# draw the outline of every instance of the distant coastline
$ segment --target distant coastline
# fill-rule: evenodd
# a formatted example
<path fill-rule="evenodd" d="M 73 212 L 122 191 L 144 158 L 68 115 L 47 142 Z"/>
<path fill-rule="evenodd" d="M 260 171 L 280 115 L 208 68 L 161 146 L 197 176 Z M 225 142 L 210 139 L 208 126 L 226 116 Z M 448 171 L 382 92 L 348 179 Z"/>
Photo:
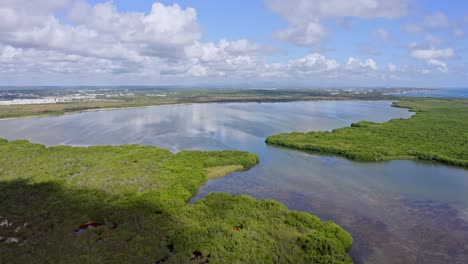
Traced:
<path fill-rule="evenodd" d="M 126 108 L 181 104 L 200 103 L 254 102 L 282 102 L 328 100 L 393 100 L 392 96 L 383 95 L 384 90 L 380 89 L 278 89 L 274 90 L 256 89 L 214 89 L 192 90 L 112 90 L 95 88 L 96 90 L 85 90 L 81 89 L 75 90 L 39 90 L 35 89 L 23 90 L 4 90 L 0 95 L 0 119 L 45 116 L 53 116 L 86 111 L 108 110 Z M 11 101 L 17 100 L 34 103 L 28 104 L 1 104 L 1 99 Z M 52 103 L 42 104 L 35 103 L 48 98 L 53 98 Z"/>
<path fill-rule="evenodd" d="M 420 91 L 404 91 L 397 93 L 388 93 L 385 95 L 391 95 L 409 97 L 425 97 L 448 98 L 468 98 L 468 88 L 446 88 L 444 89 L 424 89 Z"/>

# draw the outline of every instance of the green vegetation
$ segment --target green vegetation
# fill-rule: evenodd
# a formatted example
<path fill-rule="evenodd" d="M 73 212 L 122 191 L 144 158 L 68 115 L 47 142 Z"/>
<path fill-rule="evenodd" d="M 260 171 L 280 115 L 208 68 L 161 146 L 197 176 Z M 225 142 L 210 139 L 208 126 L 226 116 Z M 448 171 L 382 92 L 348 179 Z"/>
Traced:
<path fill-rule="evenodd" d="M 334 223 L 321 221 L 316 217 L 306 213 L 290 210 L 276 201 L 258 200 L 242 195 L 212 194 L 192 205 L 186 203 L 209 177 L 218 177 L 233 170 L 247 169 L 258 163 L 258 157 L 251 153 L 235 151 L 214 151 L 210 152 L 186 151 L 174 154 L 166 150 L 153 147 L 130 145 L 81 148 L 64 146 L 48 147 L 23 141 L 8 141 L 0 139 L 0 253 L 0 263 L 343 263 L 350 263 L 351 259 L 346 253 L 352 242 L 350 235 Z"/>
<path fill-rule="evenodd" d="M 304 150 L 336 154 L 352 159 L 366 161 L 375 161 L 393 159 L 409 159 L 432 160 L 454 165 L 468 167 L 468 100 L 460 99 L 405 99 L 392 104 L 396 107 L 408 108 L 417 113 L 413 117 L 406 119 L 394 119 L 381 124 L 366 121 L 353 124 L 347 128 L 336 129 L 331 132 L 290 133 L 275 135 L 268 137 L 266 143 Z"/>
<path fill-rule="evenodd" d="M 257 89 L 205 89 L 201 90 L 181 89 L 153 90 L 151 89 L 134 89 L 126 92 L 133 95 L 115 96 L 116 91 L 94 91 L 94 93 L 104 93 L 104 95 L 98 96 L 95 101 L 83 100 L 76 100 L 71 102 L 52 104 L 24 105 L 0 105 L 0 119 L 31 116 L 57 115 L 88 110 L 135 107 L 173 104 L 196 103 L 229 102 L 283 102 L 303 100 L 351 100 L 355 99 L 378 100 L 393 98 L 394 97 L 384 96 L 381 91 L 356 93 L 355 91 L 344 91 L 346 90 L 329 91 L 321 89 L 279 89 L 275 90 Z M 75 90 L 54 89 L 36 90 L 32 89 L 23 92 L 35 93 L 39 96 L 63 96 L 71 93 L 75 93 Z"/>

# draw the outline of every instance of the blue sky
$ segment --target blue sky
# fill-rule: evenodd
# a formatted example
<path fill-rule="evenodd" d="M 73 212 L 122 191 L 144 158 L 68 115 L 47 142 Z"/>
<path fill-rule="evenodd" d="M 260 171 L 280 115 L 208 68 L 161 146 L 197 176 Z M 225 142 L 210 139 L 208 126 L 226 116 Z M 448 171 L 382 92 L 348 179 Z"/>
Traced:
<path fill-rule="evenodd" d="M 34 1 L 18 0 L 7 0 L 0 2 L 0 85 L 160 85 L 287 86 L 318 87 L 322 86 L 465 87 L 468 79 L 467 43 L 468 31 L 468 5 L 464 1 L 408 0 L 256 0 L 225 1 L 203 0 L 166 1 L 142 0 L 138 1 L 60 0 L 41 1 L 40 7 Z"/>

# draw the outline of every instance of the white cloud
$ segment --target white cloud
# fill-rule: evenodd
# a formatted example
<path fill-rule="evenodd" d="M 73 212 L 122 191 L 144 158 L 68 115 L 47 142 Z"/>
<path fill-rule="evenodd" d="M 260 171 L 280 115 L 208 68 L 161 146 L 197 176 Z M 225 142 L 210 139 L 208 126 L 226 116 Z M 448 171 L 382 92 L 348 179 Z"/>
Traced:
<path fill-rule="evenodd" d="M 34 74 L 72 74 L 84 74 L 107 73 L 111 74 L 115 73 L 124 74 L 136 68 L 136 64 L 131 68 L 129 64 L 121 61 L 117 61 L 87 57 L 76 55 L 67 54 L 55 51 L 47 51 L 32 49 L 15 48 L 11 46 L 4 46 L 0 51 L 0 73 L 4 72 L 19 74 L 23 73 Z"/>
<path fill-rule="evenodd" d="M 266 5 L 289 21 L 296 21 L 301 22 L 310 18 L 344 17 L 378 18 L 396 18 L 404 16 L 408 13 L 409 1 L 405 0 L 356 0 L 352 1 L 346 0 L 291 0 L 287 1 L 279 0 L 265 0 Z"/>
<path fill-rule="evenodd" d="M 416 49 L 425 48 L 425 46 L 424 46 L 418 42 L 416 41 L 414 41 L 410 43 L 409 46 L 411 49 Z"/>
<path fill-rule="evenodd" d="M 359 53 L 363 55 L 378 56 L 382 55 L 382 51 L 381 50 L 366 46 L 364 46 L 359 49 Z"/>
<path fill-rule="evenodd" d="M 288 66 L 289 71 L 295 74 L 308 74 L 334 71 L 339 69 L 340 65 L 336 60 L 327 59 L 326 57 L 322 55 L 317 53 L 313 53 L 301 58 L 294 60 L 289 61 Z"/>
<path fill-rule="evenodd" d="M 222 39 L 219 44 L 220 48 L 221 48 L 227 52 L 232 54 L 243 55 L 250 54 L 254 54 L 263 50 L 263 48 L 256 44 L 254 44 L 250 42 L 246 39 L 241 39 L 233 41 L 229 41 L 225 39 Z"/>
<path fill-rule="evenodd" d="M 276 36 L 281 40 L 303 46 L 313 47 L 320 43 L 326 36 L 326 30 L 322 24 L 322 21 L 327 18 L 345 18 L 349 17 L 372 18 L 386 18 L 390 19 L 405 16 L 408 12 L 409 0 L 357 0 L 353 1 L 343 0 L 292 0 L 288 1 L 278 0 L 265 0 L 266 5 L 281 16 L 289 23 L 289 27 L 276 33 Z"/>
<path fill-rule="evenodd" d="M 455 37 L 460 38 L 464 37 L 465 33 L 463 29 L 459 28 L 455 28 L 452 32 Z"/>
<path fill-rule="evenodd" d="M 353 57 L 349 57 L 345 67 L 346 71 L 347 70 L 354 73 L 363 73 L 368 72 L 377 71 L 378 69 L 377 63 L 372 59 L 368 59 L 364 61 L 361 60 Z"/>
<path fill-rule="evenodd" d="M 0 29 L 11 28 L 12 28 L 19 24 L 20 20 L 20 19 L 14 10 L 0 7 Z"/>
<path fill-rule="evenodd" d="M 424 31 L 424 29 L 421 25 L 415 24 L 406 24 L 404 27 L 405 31 L 409 33 L 419 33 Z"/>
<path fill-rule="evenodd" d="M 146 56 L 162 57 L 167 56 L 183 56 L 184 46 L 192 44 L 202 36 L 198 28 L 196 11 L 191 8 L 182 9 L 179 5 L 165 6 L 159 3 L 153 4 L 151 11 L 147 15 L 135 12 L 127 13 L 119 13 L 111 2 L 89 6 L 84 2 L 79 2 L 71 8 L 70 16 L 76 24 L 72 25 L 62 23 L 51 13 L 41 13 L 34 10 L 9 8 L 3 3 L 3 8 L 12 14 L 8 15 L 9 24 L 13 24 L 16 16 L 19 22 L 13 27 L 3 28 L 0 32 L 0 42 L 18 47 L 48 50 L 55 50 L 68 53 L 99 58 L 116 58 L 132 60 L 140 60 Z M 65 1 L 55 0 L 56 4 L 50 6 L 47 10 L 65 5 Z"/>
<path fill-rule="evenodd" d="M 87 28 L 112 39 L 131 44 L 139 42 L 148 45 L 185 45 L 190 44 L 197 40 L 201 37 L 201 33 L 198 27 L 196 10 L 192 8 L 183 9 L 177 4 L 166 6 L 160 3 L 154 3 L 151 8 L 151 11 L 146 15 L 142 13 L 133 12 L 127 13 L 119 13 L 114 5 L 110 2 L 97 4 L 93 7 L 87 6 L 85 2 L 80 2 L 71 9 L 70 16 L 76 23 Z"/>
<path fill-rule="evenodd" d="M 448 18 L 445 14 L 441 12 L 434 13 L 436 14 L 426 16 L 424 20 L 424 24 L 428 27 L 433 28 L 442 28 L 450 26 L 451 23 L 450 22 Z"/>
<path fill-rule="evenodd" d="M 10 62 L 14 60 L 14 59 L 18 59 L 22 54 L 22 50 L 14 48 L 15 47 L 10 46 L 6 46 L 5 48 L 4 46 L 0 53 L 0 62 L 4 63 L 5 62 Z"/>
<path fill-rule="evenodd" d="M 388 71 L 392 72 L 396 72 L 398 71 L 398 67 L 394 64 L 392 63 L 390 63 L 387 65 Z"/>
<path fill-rule="evenodd" d="M 223 39 L 217 44 L 211 42 L 205 43 L 198 42 L 193 45 L 186 48 L 187 59 L 184 63 L 189 63 L 194 66 L 191 72 L 193 76 L 223 76 L 229 73 L 237 72 L 238 73 L 245 73 L 249 71 L 255 72 L 255 67 L 264 63 L 262 59 L 258 55 L 261 51 L 261 47 L 244 39 L 233 41 Z"/>
<path fill-rule="evenodd" d="M 74 1 L 68 12 L 68 17 L 71 21 L 76 23 L 79 24 L 83 24 L 87 23 L 87 22 L 89 15 L 93 13 L 93 7 L 89 5 L 86 1 L 87 0 L 78 0 Z"/>
<path fill-rule="evenodd" d="M 218 46 L 215 44 L 210 42 L 208 43 L 200 43 L 198 42 L 193 45 L 186 48 L 186 52 L 188 56 L 192 58 L 196 58 L 201 61 L 206 62 L 211 62 L 220 61 L 224 59 L 227 54 L 227 53 L 222 47 Z"/>
<path fill-rule="evenodd" d="M 277 38 L 283 41 L 292 43 L 297 45 L 302 46 L 308 47 L 317 45 L 323 40 L 326 35 L 326 30 L 320 23 L 316 22 L 309 22 L 303 25 L 302 24 L 294 25 L 289 28 L 282 30 L 278 31 L 275 35 Z"/>
<path fill-rule="evenodd" d="M 381 28 L 376 30 L 373 33 L 374 36 L 379 38 L 379 39 L 383 41 L 387 41 L 388 40 L 390 35 L 389 34 L 387 30 Z"/>
<path fill-rule="evenodd" d="M 443 41 L 437 37 L 432 34 L 427 34 L 426 38 L 430 45 L 432 46 L 436 45 L 440 45 L 444 43 L 444 41 Z"/>
<path fill-rule="evenodd" d="M 37 28 L 46 20 L 48 20 L 53 12 L 61 11 L 70 6 L 71 0 L 58 0 L 42 1 L 39 3 L 35 1 L 25 0 L 2 0 L 0 3 L 0 38 L 7 33 L 11 33 L 13 31 L 28 27 L 32 29 Z"/>
<path fill-rule="evenodd" d="M 325 78 L 330 79 L 352 79 L 358 76 L 371 76 L 378 71 L 377 63 L 372 59 L 368 59 L 363 61 L 352 57 L 348 59 L 346 63 L 341 63 L 336 60 L 328 58 L 322 54 L 316 53 L 311 53 L 303 57 L 289 61 L 285 64 L 281 64 L 277 63 L 273 64 L 266 64 L 261 67 L 262 76 L 281 78 L 286 77 L 296 79 L 296 78 L 303 79 Z"/>
<path fill-rule="evenodd" d="M 410 55 L 415 58 L 418 59 L 426 60 L 437 59 L 445 59 L 452 58 L 456 55 L 452 48 L 439 49 L 429 48 L 425 49 L 421 48 L 417 48 L 410 51 Z"/>
<path fill-rule="evenodd" d="M 270 52 L 271 49 L 252 43 L 245 39 L 231 41 L 223 39 L 216 43 L 200 41 L 201 33 L 198 23 L 196 10 L 192 8 L 182 8 L 178 5 L 164 5 L 160 3 L 153 3 L 150 13 L 129 12 L 125 13 L 119 12 L 111 2 L 103 3 L 92 6 L 85 1 L 77 1 L 73 3 L 63 0 L 54 0 L 47 3 L 39 13 L 32 8 L 21 9 L 12 1 L 0 3 L 0 21 L 5 23 L 0 24 L 0 72 L 19 73 L 26 71 L 37 73 L 86 74 L 149 76 L 167 78 L 207 77 L 234 76 L 252 76 L 262 71 L 274 68 L 264 62 L 260 55 L 264 52 Z M 69 19 L 74 23 L 66 24 L 58 20 L 53 11 L 68 7 Z M 33 17 L 34 21 L 29 20 Z"/>
<path fill-rule="evenodd" d="M 425 74 L 432 72 L 435 68 L 438 72 L 446 73 L 448 72 L 448 68 L 447 64 L 444 60 L 450 59 L 456 56 L 455 52 L 452 48 L 436 49 L 432 47 L 430 48 L 425 48 L 415 45 L 411 51 L 410 50 L 410 55 L 414 58 L 421 60 L 424 60 L 431 69 L 427 69 L 419 70 L 420 73 Z"/>
<path fill-rule="evenodd" d="M 195 77 L 206 77 L 210 75 L 210 71 L 206 67 L 199 65 L 194 65 L 188 70 L 188 74 Z"/>
<path fill-rule="evenodd" d="M 43 1 L 39 4 L 36 2 L 28 0 L 2 0 L 0 3 L 0 8 L 11 9 L 23 13 L 33 13 L 39 15 L 46 15 L 53 11 L 59 10 L 67 7 L 71 4 L 71 0 L 51 0 Z"/>
<path fill-rule="evenodd" d="M 452 27 L 453 32 L 458 31 L 462 30 L 456 27 L 458 23 L 454 20 L 451 20 L 445 13 L 441 12 L 437 12 L 433 14 L 425 16 L 422 21 L 417 23 L 407 24 L 404 27 L 405 31 L 409 33 L 424 33 L 433 34 L 434 32 L 438 32 Z"/>
<path fill-rule="evenodd" d="M 336 80 L 346 80 L 361 76 L 371 79 L 381 76 L 378 65 L 374 59 L 359 59 L 353 56 L 345 60 L 337 60 L 318 53 L 313 53 L 281 63 L 270 63 L 266 57 L 272 49 L 245 39 L 233 40 L 222 39 L 214 42 L 203 42 L 196 10 L 173 5 L 153 4 L 150 12 L 121 12 L 110 2 L 90 6 L 86 1 L 58 0 L 46 1 L 39 7 L 26 0 L 0 0 L 0 78 L 15 76 L 47 76 L 64 76 L 70 80 L 90 80 L 91 84 L 99 78 L 110 80 L 135 80 L 139 83 L 149 80 L 153 83 L 160 83 L 196 80 L 238 80 L 242 82 L 260 80 L 318 80 L 324 78 Z M 292 0 L 297 6 L 284 4 L 284 17 L 291 26 L 275 34 L 279 39 L 308 47 L 317 46 L 328 34 L 322 23 L 326 17 L 345 18 L 349 16 L 368 18 L 379 17 L 390 18 L 404 15 L 407 10 L 389 6 L 403 7 L 407 1 L 387 1 L 365 0 L 356 1 L 352 6 L 346 1 L 308 1 Z M 415 45 L 411 49 L 411 56 L 425 61 L 426 67 L 443 72 L 448 70 L 444 59 L 456 56 L 452 49 L 434 49 L 435 41 L 431 41 L 431 48 Z M 382 29 L 375 32 L 383 41 L 389 38 L 388 32 Z M 401 72 L 401 67 L 389 63 L 388 72 Z M 58 19 L 59 15 L 68 14 L 68 20 Z M 345 10 L 339 3 L 350 9 Z M 277 5 L 277 1 L 267 1 Z M 374 51 L 370 57 L 378 54 Z"/>
<path fill-rule="evenodd" d="M 441 72 L 442 72 L 446 73 L 448 70 L 447 64 L 445 62 L 435 59 L 430 59 L 428 62 L 429 65 L 433 66 L 438 70 Z"/>

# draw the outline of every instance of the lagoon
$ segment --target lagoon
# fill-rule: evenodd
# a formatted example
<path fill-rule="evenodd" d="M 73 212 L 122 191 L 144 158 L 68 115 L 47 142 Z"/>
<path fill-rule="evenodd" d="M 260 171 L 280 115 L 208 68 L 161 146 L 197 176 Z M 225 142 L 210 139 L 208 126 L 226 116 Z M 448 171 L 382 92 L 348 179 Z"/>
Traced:
<path fill-rule="evenodd" d="M 303 210 L 338 223 L 353 235 L 354 243 L 350 253 L 356 263 L 465 263 L 468 259 L 468 208 L 468 170 L 434 163 L 403 160 L 372 163 L 355 162 L 341 158 L 285 149 L 266 145 L 264 141 L 266 137 L 273 134 L 296 131 L 330 130 L 363 120 L 383 122 L 393 118 L 409 118 L 412 114 L 405 109 L 390 107 L 391 101 L 315 101 L 311 102 L 269 103 L 241 103 L 176 105 L 89 112 L 52 117 L 0 120 L 0 137 L 10 139 L 25 139 L 47 145 L 65 144 L 74 146 L 136 144 L 152 145 L 169 149 L 175 152 L 188 149 L 212 150 L 219 149 L 236 149 L 254 152 L 260 156 L 260 164 L 249 171 L 234 173 L 225 177 L 209 181 L 192 201 L 205 197 L 209 192 L 227 192 L 235 194 L 248 194 L 258 198 L 274 199 L 285 204 L 292 209 Z"/>

